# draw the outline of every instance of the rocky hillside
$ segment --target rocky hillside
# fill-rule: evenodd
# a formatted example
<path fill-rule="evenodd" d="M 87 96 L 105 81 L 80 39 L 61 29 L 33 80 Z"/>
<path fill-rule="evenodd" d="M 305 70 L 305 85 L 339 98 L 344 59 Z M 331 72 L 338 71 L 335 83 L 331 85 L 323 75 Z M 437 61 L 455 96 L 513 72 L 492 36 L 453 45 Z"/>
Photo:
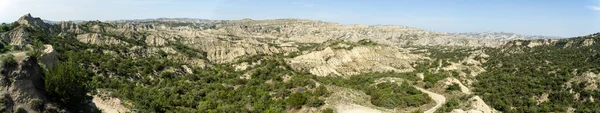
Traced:
<path fill-rule="evenodd" d="M 547 39 L 523 40 L 531 37 L 511 34 L 449 34 L 402 26 L 380 26 L 344 25 L 328 22 L 294 19 L 258 20 L 211 20 L 180 18 L 171 19 L 167 18 L 134 20 L 67 22 L 46 23 L 41 19 L 27 14 L 17 20 L 6 31 L 0 32 L 0 51 L 6 63 L 2 69 L 2 76 L 5 80 L 3 111 L 52 112 L 56 111 L 73 112 L 164 112 L 374 112 L 548 112 L 566 112 L 570 111 L 593 112 L 595 104 L 586 103 L 598 100 L 594 87 L 598 68 L 588 62 L 597 62 L 598 34 L 567 39 Z M 516 98 L 533 101 L 507 101 Z M 519 88 L 525 89 L 529 93 L 517 92 Z M 574 98 L 554 98 L 563 96 L 574 96 Z M 592 86 L 581 88 L 580 84 Z M 572 62 L 563 59 L 578 60 Z"/>

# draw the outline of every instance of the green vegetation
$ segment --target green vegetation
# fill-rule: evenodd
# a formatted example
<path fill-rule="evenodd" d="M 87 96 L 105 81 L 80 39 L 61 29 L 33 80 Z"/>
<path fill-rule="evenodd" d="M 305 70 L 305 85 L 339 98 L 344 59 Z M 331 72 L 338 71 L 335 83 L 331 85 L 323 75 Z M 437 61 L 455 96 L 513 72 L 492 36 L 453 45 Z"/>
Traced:
<path fill-rule="evenodd" d="M 288 105 L 296 109 L 300 108 L 305 104 L 307 99 L 306 98 L 302 93 L 293 93 L 285 100 Z"/>
<path fill-rule="evenodd" d="M 432 73 L 426 72 L 425 74 L 424 72 L 424 77 L 423 82 L 424 80 L 425 86 L 423 87 L 427 88 L 431 88 L 434 87 L 434 86 L 438 81 L 443 79 L 447 77 L 447 73 Z"/>
<path fill-rule="evenodd" d="M 420 109 L 416 110 L 409 113 L 424 113 L 424 111 Z"/>
<path fill-rule="evenodd" d="M 441 63 L 445 63 L 446 61 L 451 62 L 457 62 L 465 58 L 469 55 L 468 53 L 474 50 L 476 50 L 479 48 L 469 48 L 451 47 L 420 47 L 426 49 L 431 52 L 431 55 L 428 57 L 430 57 L 437 60 L 445 60 L 445 61 Z"/>
<path fill-rule="evenodd" d="M 330 108 L 327 108 L 323 110 L 322 109 L 321 113 L 334 113 L 334 110 Z"/>
<path fill-rule="evenodd" d="M 371 96 L 371 103 L 374 105 L 389 108 L 394 108 L 401 107 L 399 108 L 410 107 L 416 107 L 427 103 L 431 101 L 427 94 L 423 93 L 417 89 L 411 86 L 407 82 L 403 82 L 400 86 L 394 83 L 388 82 L 383 82 L 385 83 L 380 83 L 375 86 L 366 93 Z"/>
<path fill-rule="evenodd" d="M 0 26 L 0 32 L 4 32 L 9 31 L 19 26 L 20 24 L 16 22 L 14 22 L 10 24 L 2 23 Z"/>
<path fill-rule="evenodd" d="M 134 103 L 133 107 L 142 112 L 191 112 L 195 111 L 218 112 L 237 112 L 241 111 L 250 112 L 281 112 L 290 107 L 296 108 L 305 104 L 311 107 L 317 107 L 323 104 L 321 98 L 327 94 L 327 90 L 318 88 L 315 90 L 317 95 L 313 95 L 314 84 L 309 77 L 293 72 L 283 61 L 277 57 L 259 56 L 249 60 L 260 61 L 264 64 L 250 69 L 246 72 L 251 72 L 250 79 L 239 78 L 244 73 L 236 71 L 231 67 L 223 65 L 217 65 L 213 68 L 193 68 L 193 74 L 187 74 L 176 71 L 168 71 L 185 64 L 167 59 L 168 54 L 146 57 L 131 58 L 126 56 L 101 54 L 100 50 L 105 49 L 115 51 L 119 54 L 127 53 L 122 47 L 103 47 L 79 43 L 60 43 L 74 39 L 72 36 L 66 38 L 49 40 L 61 54 L 64 51 L 75 51 L 81 59 L 77 59 L 77 63 L 81 61 L 84 65 L 98 67 L 91 83 L 99 88 L 114 92 L 114 96 Z M 192 54 L 204 58 L 199 52 L 179 44 L 174 44 L 175 49 L 191 56 Z M 292 76 L 289 82 L 283 82 L 282 77 L 286 75 Z M 59 54 L 59 59 L 66 59 L 68 55 Z M 289 97 L 291 92 L 302 97 Z M 307 89 L 303 91 L 295 91 L 295 89 Z M 89 48 L 95 51 L 84 51 Z"/>
<path fill-rule="evenodd" d="M 76 107 L 86 103 L 89 98 L 86 94 L 93 88 L 88 83 L 90 74 L 82 67 L 81 68 L 80 64 L 70 61 L 68 62 L 62 62 L 57 64 L 52 68 L 45 72 L 44 82 L 47 95 L 54 101 L 59 102 L 63 105 L 70 107 Z"/>
<path fill-rule="evenodd" d="M 174 46 L 174 50 L 175 48 L 177 51 L 182 53 L 189 57 L 198 58 L 204 59 L 206 57 L 204 57 L 206 53 L 203 51 L 189 47 L 190 46 L 186 46 L 180 43 L 170 43 L 169 46 Z"/>
<path fill-rule="evenodd" d="M 366 39 L 361 39 L 363 40 L 360 40 L 359 39 L 358 44 L 368 46 L 374 46 L 379 45 L 377 43 L 370 41 L 372 40 Z"/>
<path fill-rule="evenodd" d="M 455 109 L 457 109 L 460 103 L 460 101 L 458 99 L 454 98 L 450 99 L 442 106 L 442 107 L 437 110 L 436 109 L 436 113 L 446 113 L 450 112 Z"/>
<path fill-rule="evenodd" d="M 226 65 L 215 65 L 209 68 L 192 67 L 193 74 L 188 74 L 181 71 L 181 66 L 187 63 L 174 61 L 167 58 L 171 54 L 163 54 L 144 57 L 130 57 L 129 46 L 113 45 L 105 45 L 101 46 L 83 43 L 76 40 L 74 34 L 67 34 L 59 37 L 55 34 L 49 34 L 39 29 L 28 27 L 35 45 L 39 45 L 38 41 L 44 44 L 51 44 L 58 53 L 57 57 L 61 63 L 46 72 L 45 78 L 48 95 L 53 101 L 60 102 L 61 106 L 70 107 L 84 101 L 89 101 L 83 94 L 90 93 L 91 88 L 97 88 L 113 92 L 112 94 L 126 102 L 133 103 L 132 107 L 138 112 L 193 112 L 197 111 L 214 112 L 280 112 L 300 106 L 318 107 L 324 104 L 323 100 L 329 93 L 325 87 L 316 87 L 310 76 L 302 73 L 294 72 L 284 61 L 281 56 L 257 56 L 250 60 L 263 62 L 262 64 L 248 69 L 244 73 Z M 171 43 L 166 46 L 172 46 L 178 51 L 189 57 L 205 58 L 203 52 L 178 43 Z M 129 42 L 139 42 L 144 38 L 131 38 Z M 103 54 L 104 50 L 113 51 L 117 54 Z M 249 80 L 241 77 L 246 72 L 250 75 Z M 289 81 L 283 82 L 283 76 L 290 76 Z M 296 95 L 291 98 L 290 92 Z M 122 41 L 126 38 L 116 38 Z M 97 24 L 87 23 L 91 26 Z"/>
<path fill-rule="evenodd" d="M 280 27 L 276 27 L 275 29 L 277 32 L 281 32 L 281 28 Z"/>
<path fill-rule="evenodd" d="M 406 80 L 415 81 L 420 79 L 413 73 L 402 73 L 386 72 L 382 73 L 378 72 L 372 73 L 367 73 L 356 75 L 351 76 L 347 78 L 337 77 L 320 77 L 315 79 L 319 81 L 324 84 L 330 84 L 338 86 L 343 87 L 360 90 L 371 96 L 371 103 L 377 106 L 389 108 L 395 108 L 414 107 L 422 105 L 432 101 L 427 94 L 423 93 L 415 88 L 410 86 L 408 82 L 404 82 L 400 85 L 393 83 L 389 82 L 385 82 L 374 85 L 376 80 L 384 77 L 388 77 L 401 78 Z"/>
<path fill-rule="evenodd" d="M 2 66 L 5 67 L 13 67 L 17 65 L 18 65 L 17 61 L 15 60 L 13 55 L 9 55 L 7 56 L 2 58 L 3 64 Z"/>
<path fill-rule="evenodd" d="M 447 93 L 448 92 L 453 91 L 460 91 L 461 89 L 459 85 L 460 84 L 454 83 L 450 85 L 446 88 Z"/>
<path fill-rule="evenodd" d="M 319 77 L 300 71 L 294 71 L 284 59 L 297 56 L 300 52 L 289 55 L 277 54 L 268 55 L 264 54 L 240 57 L 239 61 L 233 63 L 217 64 L 207 61 L 207 67 L 195 66 L 171 59 L 174 55 L 161 51 L 155 55 L 140 55 L 130 48 L 134 46 L 152 48 L 144 42 L 146 34 L 138 32 L 125 36 L 103 32 L 103 34 L 131 44 L 132 45 L 97 45 L 81 43 L 75 38 L 76 34 L 52 34 L 36 28 L 27 28 L 31 33 L 32 56 L 38 56 L 44 44 L 51 44 L 58 53 L 59 63 L 44 73 L 45 92 L 52 101 L 70 109 L 75 109 L 91 100 L 86 94 L 94 94 L 93 89 L 113 92 L 111 96 L 119 97 L 137 112 L 207 112 L 211 113 L 224 112 L 258 112 L 277 113 L 305 107 L 322 107 L 325 98 L 331 95 L 327 87 L 337 86 L 365 92 L 369 96 L 372 105 L 393 109 L 398 108 L 417 107 L 433 101 L 428 96 L 411 85 L 422 85 L 426 88 L 441 88 L 435 86 L 439 81 L 452 76 L 456 77 L 459 73 L 451 71 L 432 70 L 432 68 L 447 66 L 452 62 L 457 62 L 468 56 L 468 52 L 482 48 L 425 48 L 431 51 L 431 61 L 414 63 L 416 72 L 403 73 L 387 72 L 365 73 L 346 77 L 336 76 Z M 490 105 L 496 109 L 507 112 L 564 112 L 570 107 L 575 108 L 577 112 L 600 112 L 600 102 L 590 102 L 600 96 L 600 90 L 588 90 L 584 89 L 592 83 L 576 82 L 567 87 L 566 83 L 578 74 L 586 72 L 600 72 L 600 58 L 598 37 L 591 37 L 596 39 L 596 44 L 591 46 L 578 46 L 566 47 L 568 42 L 559 41 L 556 46 L 522 47 L 510 47 L 502 49 L 487 48 L 483 49 L 491 56 L 483 65 L 487 71 L 477 76 L 473 85 L 475 94 L 480 96 Z M 356 46 L 377 46 L 377 43 L 365 39 L 357 42 L 329 41 L 324 44 L 301 44 L 300 51 L 319 50 L 329 47 L 336 49 L 351 49 Z M 166 46 L 171 47 L 185 57 L 206 60 L 206 52 L 171 40 Z M 459 108 L 464 99 L 450 98 L 438 112 L 446 112 Z M 111 27 L 115 25 L 98 22 L 87 22 L 82 24 L 82 30 L 89 32 L 91 26 Z M 232 65 L 243 62 L 261 63 L 249 67 L 244 71 L 236 70 Z M 0 52 L 4 53 L 15 49 L 7 44 L 0 43 Z M 548 101 L 539 103 L 533 98 L 544 94 L 549 94 Z M 4 66 L 18 65 L 13 57 L 6 57 Z M 0 29 L 5 32 L 12 29 L 19 24 L 3 24 Z M 458 84 L 452 84 L 445 89 L 449 92 L 461 90 Z M 573 45 L 581 44 L 586 37 L 571 39 Z M 40 100 L 33 100 L 29 102 L 36 107 L 42 106 Z M 386 82 L 386 78 L 403 79 L 398 82 Z M 191 67 L 192 73 L 184 71 L 182 64 Z M 425 73 L 422 82 L 415 73 Z M 327 113 L 334 112 L 330 107 L 321 111 Z M 574 95 L 596 98 L 575 98 Z M 116 54 L 106 54 L 102 51 L 111 51 Z M 4 106 L 0 103 L 0 112 Z M 217 28 L 213 24 L 210 28 Z M 0 102 L 7 99 L 0 98 Z M 317 82 L 323 85 L 317 86 Z M 338 46 L 345 44 L 349 46 Z"/>
<path fill-rule="evenodd" d="M 593 103 L 590 98 L 574 98 L 574 94 L 579 92 L 580 97 L 591 97 L 600 97 L 600 90 L 585 90 L 575 87 L 565 87 L 566 83 L 572 78 L 581 73 L 588 72 L 598 72 L 600 65 L 597 60 L 598 58 L 597 52 L 589 52 L 591 51 L 600 51 L 600 45 L 598 42 L 598 37 L 592 37 L 588 36 L 561 40 L 552 46 L 540 46 L 531 48 L 523 46 L 507 47 L 503 49 L 489 49 L 485 51 L 491 56 L 484 65 L 487 71 L 477 76 L 477 81 L 474 85 L 476 94 L 481 96 L 487 103 L 496 109 L 507 112 L 565 112 L 568 107 L 576 108 L 576 112 L 600 112 L 600 103 L 597 102 Z M 533 97 L 545 94 L 549 94 L 548 101 L 538 103 Z M 581 46 L 584 39 L 596 39 L 596 44 L 589 46 Z M 566 48 L 566 44 L 571 40 L 572 46 Z M 512 51 L 523 51 L 509 54 Z M 575 93 L 570 93 L 572 89 Z"/>

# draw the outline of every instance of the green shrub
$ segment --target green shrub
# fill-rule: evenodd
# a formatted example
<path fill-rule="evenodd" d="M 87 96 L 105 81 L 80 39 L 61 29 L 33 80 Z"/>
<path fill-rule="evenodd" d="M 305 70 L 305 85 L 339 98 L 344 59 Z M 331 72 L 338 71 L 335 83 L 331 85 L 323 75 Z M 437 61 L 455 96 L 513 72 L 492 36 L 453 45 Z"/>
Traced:
<path fill-rule="evenodd" d="M 461 89 L 459 85 L 460 84 L 454 83 L 450 85 L 446 88 L 447 93 L 448 92 L 453 91 L 460 91 Z"/>
<path fill-rule="evenodd" d="M 325 108 L 325 109 L 320 112 L 322 113 L 334 113 L 334 110 L 330 108 Z"/>
<path fill-rule="evenodd" d="M 359 40 L 358 43 L 361 45 L 371 46 L 375 46 L 378 45 L 378 44 L 368 39 L 361 39 L 363 40 Z"/>
<path fill-rule="evenodd" d="M 4 61 L 3 67 L 14 67 L 18 65 L 18 64 L 13 55 L 9 55 L 2 60 L 4 60 L 3 63 Z"/>
<path fill-rule="evenodd" d="M 19 26 L 20 26 L 20 24 L 16 22 L 14 22 L 10 24 L 2 23 L 0 26 L 0 32 L 4 32 L 9 31 Z"/>
<path fill-rule="evenodd" d="M 308 106 L 313 107 L 318 107 L 324 104 L 324 101 L 319 99 L 318 97 L 312 97 L 308 99 L 306 103 Z"/>
<path fill-rule="evenodd" d="M 89 75 L 86 70 L 77 63 L 71 61 L 67 62 L 61 62 L 49 70 L 45 72 L 45 77 L 44 77 L 46 93 L 51 99 L 62 104 L 66 106 L 72 107 L 76 107 L 80 105 L 84 105 L 90 98 L 85 94 L 91 91 L 91 87 L 88 84 L 89 78 L 88 80 Z"/>
<path fill-rule="evenodd" d="M 448 76 L 443 73 L 431 73 L 428 72 L 424 73 L 424 80 L 423 80 L 425 83 L 425 88 L 430 88 L 434 87 L 434 86 L 437 82 L 438 81 L 443 79 L 447 77 Z"/>
<path fill-rule="evenodd" d="M 410 107 L 408 106 L 414 107 L 422 105 L 427 103 L 432 100 L 424 93 L 415 88 L 410 86 L 407 82 L 403 82 L 399 87 L 397 84 L 389 82 L 379 83 L 376 87 L 369 88 L 369 92 L 366 93 L 371 96 L 371 103 L 374 105 L 389 108 L 406 107 Z"/>
<path fill-rule="evenodd" d="M 422 113 L 425 112 L 420 109 L 410 112 L 413 113 Z"/>
<path fill-rule="evenodd" d="M 321 86 L 317 87 L 314 93 L 315 95 L 320 96 L 328 96 L 329 93 L 326 87 L 322 85 L 319 85 Z"/>
<path fill-rule="evenodd" d="M 449 100 L 448 101 L 448 102 L 441 107 L 441 108 L 436 111 L 437 112 L 442 113 L 446 113 L 458 108 L 460 101 L 458 99 L 454 98 L 453 98 Z"/>
<path fill-rule="evenodd" d="M 305 96 L 301 93 L 293 93 L 285 100 L 287 104 L 287 105 L 297 109 L 303 107 L 301 106 L 305 104 L 307 100 Z"/>

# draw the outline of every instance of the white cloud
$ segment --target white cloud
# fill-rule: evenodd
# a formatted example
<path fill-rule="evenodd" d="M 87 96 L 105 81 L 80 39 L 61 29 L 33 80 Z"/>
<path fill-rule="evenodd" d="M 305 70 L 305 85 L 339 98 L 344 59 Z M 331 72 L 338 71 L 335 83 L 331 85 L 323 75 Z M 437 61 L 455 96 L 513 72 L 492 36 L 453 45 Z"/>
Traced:
<path fill-rule="evenodd" d="M 597 11 L 600 11 L 600 6 L 588 6 L 589 9 Z"/>

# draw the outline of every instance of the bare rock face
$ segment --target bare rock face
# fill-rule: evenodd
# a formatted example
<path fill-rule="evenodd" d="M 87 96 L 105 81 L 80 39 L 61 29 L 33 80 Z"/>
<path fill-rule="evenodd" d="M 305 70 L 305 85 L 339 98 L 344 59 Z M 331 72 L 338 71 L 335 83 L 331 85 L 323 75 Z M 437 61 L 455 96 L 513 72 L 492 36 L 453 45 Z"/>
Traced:
<path fill-rule="evenodd" d="M 19 28 L 13 29 L 13 30 L 8 32 L 0 33 L 0 39 L 4 42 L 11 45 L 21 47 L 29 43 L 28 40 L 25 40 L 29 37 L 29 33 L 26 30 L 26 29 L 22 27 L 17 27 Z"/>
<path fill-rule="evenodd" d="M 335 23 L 322 22 L 318 21 L 291 19 L 280 19 L 276 20 L 262 20 L 258 21 L 250 20 L 240 20 L 217 23 L 218 28 L 222 28 L 236 35 L 249 36 L 266 35 L 263 37 L 272 37 L 283 38 L 299 42 L 303 42 L 318 43 L 323 42 L 329 39 L 339 39 L 353 41 L 358 41 L 364 39 L 369 39 L 379 43 L 393 45 L 407 46 L 410 45 L 433 45 L 456 46 L 485 46 L 492 47 L 500 45 L 500 42 L 488 39 L 473 38 L 473 37 L 458 35 L 453 35 L 429 31 L 403 26 L 375 26 L 353 25 L 346 26 Z"/>
<path fill-rule="evenodd" d="M 7 107 L 4 112 L 16 111 L 14 110 L 20 109 L 24 110 L 28 112 L 40 112 L 44 107 L 44 103 L 47 101 L 45 96 L 43 94 L 44 87 L 43 85 L 44 81 L 42 79 L 43 74 L 43 69 L 39 66 L 36 58 L 27 58 L 27 59 L 12 66 L 3 67 L 0 78 L 0 98 L 5 101 L 1 103 Z"/>
<path fill-rule="evenodd" d="M 45 49 L 42 52 L 40 58 L 41 61 L 40 62 L 48 69 L 52 68 L 56 63 L 58 60 L 56 54 L 57 56 L 57 52 L 54 50 L 52 45 L 44 45 Z"/>
<path fill-rule="evenodd" d="M 294 19 L 260 20 L 225 20 L 221 21 L 176 19 L 172 20 L 156 20 L 118 21 L 100 22 L 96 21 L 84 22 L 89 33 L 83 33 L 80 25 L 74 25 L 68 22 L 61 22 L 59 25 L 62 31 L 64 31 L 77 34 L 77 39 L 82 42 L 101 45 L 132 45 L 110 36 L 106 36 L 101 34 L 112 34 L 122 36 L 127 39 L 141 40 L 146 46 L 155 47 L 161 47 L 170 46 L 173 44 L 182 44 L 195 50 L 202 51 L 204 56 L 211 62 L 218 63 L 230 63 L 236 60 L 242 56 L 247 56 L 263 54 L 275 54 L 282 53 L 284 54 L 301 51 L 299 45 L 305 43 L 322 43 L 328 40 L 343 40 L 355 42 L 362 40 L 367 39 L 380 44 L 394 46 L 456 46 L 495 47 L 501 44 L 501 41 L 484 38 L 474 38 L 469 36 L 441 33 L 403 26 L 376 26 L 354 25 L 342 25 L 335 23 L 308 20 Z M 382 67 L 373 67 L 374 70 L 394 70 L 398 68 Z M 313 71 L 334 72 L 327 68 L 318 68 Z"/>
<path fill-rule="evenodd" d="M 48 27 L 45 25 L 47 25 L 43 20 L 39 18 L 35 18 L 30 15 L 31 14 L 27 14 L 19 18 L 19 20 L 17 21 L 20 25 L 33 26 Z M 43 26 L 40 26 L 41 25 Z"/>
<path fill-rule="evenodd" d="M 120 40 L 118 40 L 113 37 L 107 36 L 103 36 L 102 34 L 94 33 L 85 33 L 87 34 L 82 34 L 77 36 L 77 39 L 81 42 L 93 44 L 102 45 L 127 45 L 127 43 Z"/>
<path fill-rule="evenodd" d="M 84 32 L 79 25 L 78 25 L 73 22 L 59 22 L 57 26 L 59 26 L 59 27 L 62 32 L 66 32 L 77 33 L 77 34 L 82 33 Z"/>
<path fill-rule="evenodd" d="M 376 46 L 358 46 L 350 50 L 342 49 L 332 49 L 329 47 L 321 51 L 316 51 L 290 59 L 289 62 L 292 67 L 297 70 L 307 70 L 311 73 L 319 76 L 336 75 L 355 75 L 360 73 L 372 71 L 379 72 L 393 71 L 396 72 L 408 72 L 414 70 L 411 64 L 418 61 L 418 60 L 427 59 L 425 56 L 417 54 L 411 54 L 408 50 L 404 50 L 399 48 Z"/>
<path fill-rule="evenodd" d="M 31 41 L 29 37 L 32 35 L 30 33 L 31 29 L 27 29 L 28 27 L 47 32 L 53 32 L 54 29 L 55 31 L 55 27 L 51 25 L 45 23 L 42 19 L 33 17 L 29 14 L 27 14 L 21 17 L 20 17 L 18 21 L 16 22 L 20 25 L 19 26 L 10 31 L 6 32 L 0 33 L 0 40 L 5 43 L 11 45 L 18 47 L 22 47 L 26 45 Z"/>

